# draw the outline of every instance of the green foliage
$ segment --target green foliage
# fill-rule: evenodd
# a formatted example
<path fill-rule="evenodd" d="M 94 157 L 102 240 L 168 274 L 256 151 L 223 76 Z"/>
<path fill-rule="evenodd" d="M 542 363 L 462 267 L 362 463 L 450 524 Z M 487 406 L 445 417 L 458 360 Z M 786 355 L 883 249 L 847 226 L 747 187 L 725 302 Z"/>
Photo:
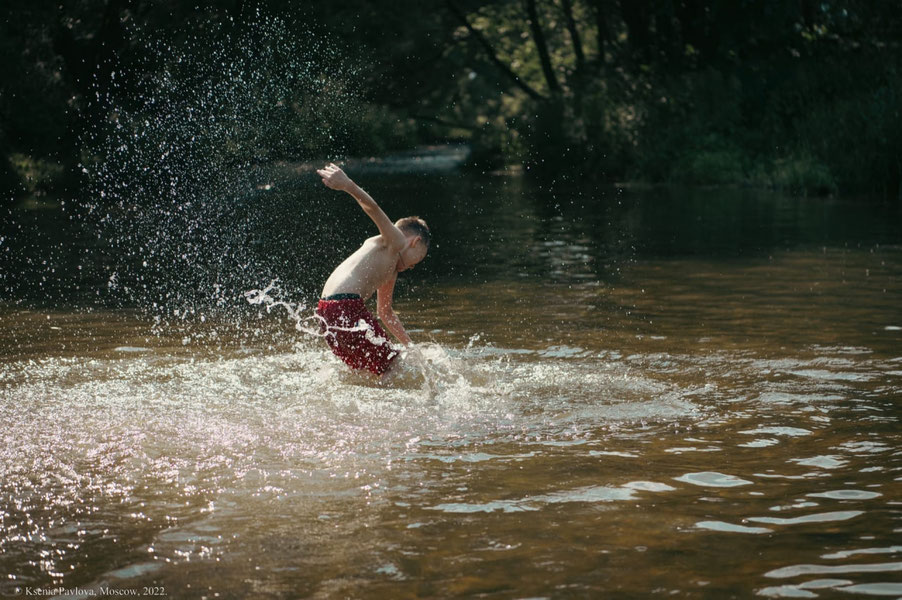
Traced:
<path fill-rule="evenodd" d="M 828 195 L 837 192 L 837 187 L 833 177 L 828 167 L 807 153 L 803 153 L 779 159 L 774 162 L 770 177 L 773 186 L 795 195 Z"/>
<path fill-rule="evenodd" d="M 146 38 L 122 24 L 135 23 L 178 41 L 206 35 L 214 43 L 222 31 L 255 35 L 249 24 L 266 15 L 285 18 L 289 36 L 303 40 L 308 34 L 335 42 L 338 53 L 315 53 L 334 103 L 306 88 L 286 93 L 275 119 L 250 122 L 241 115 L 270 111 L 271 107 L 250 105 L 237 111 L 210 159 L 222 163 L 251 155 L 256 162 L 379 153 L 436 140 L 467 140 L 473 145 L 473 162 L 482 169 L 518 162 L 550 177 L 568 169 L 586 177 L 709 184 L 746 183 L 775 186 L 803 193 L 831 193 L 858 190 L 898 196 L 902 179 L 902 88 L 898 39 L 902 38 L 902 5 L 841 0 L 826 2 L 642 2 L 595 0 L 397 0 L 391 10 L 374 10 L 367 0 L 293 2 L 289 0 L 211 1 L 199 6 L 168 0 L 83 0 L 55 5 L 14 0 L 0 37 L 2 80 L 0 92 L 0 148 L 8 163 L 12 152 L 32 157 L 32 164 L 73 165 L 77 160 L 76 138 L 109 118 L 92 98 L 95 91 L 113 94 L 120 102 L 139 97 L 167 66 L 164 61 L 147 62 Z M 277 74 L 281 65 L 251 58 L 239 67 L 247 74 L 269 63 Z M 261 59 L 277 41 L 263 36 L 256 40 Z M 12 168 L 3 177 L 15 185 Z"/>
<path fill-rule="evenodd" d="M 902 79 L 892 71 L 886 82 L 871 89 L 857 89 L 835 101 L 818 105 L 799 121 L 798 130 L 810 151 L 826 163 L 835 174 L 839 189 L 863 190 L 898 196 L 900 179 L 902 175 Z"/>
<path fill-rule="evenodd" d="M 16 176 L 16 180 L 22 182 L 23 186 L 22 191 L 31 195 L 39 196 L 61 186 L 66 175 L 63 165 L 46 159 L 38 158 L 23 153 L 15 153 L 10 156 L 10 163 Z"/>
<path fill-rule="evenodd" d="M 743 157 L 737 141 L 741 116 L 739 82 L 735 77 L 727 76 L 712 68 L 704 71 L 666 80 L 656 86 L 649 86 L 649 91 L 642 97 L 636 98 L 637 103 L 644 108 L 637 125 L 637 141 L 633 176 L 640 180 L 663 181 L 673 180 L 685 183 L 713 184 L 718 183 L 737 183 L 743 179 Z"/>
<path fill-rule="evenodd" d="M 53 49 L 46 33 L 55 11 L 46 4 L 11 0 L 6 16 L 0 24 L 0 149 L 3 155 L 0 159 L 0 190 L 17 195 L 38 189 L 46 189 L 59 179 L 56 161 L 69 159 L 73 151 L 65 135 L 70 123 L 67 113 L 68 89 L 61 72 L 61 61 Z"/>
<path fill-rule="evenodd" d="M 702 149 L 690 151 L 678 160 L 671 174 L 671 180 L 682 183 L 706 185 L 731 184 L 744 180 L 743 158 L 739 150 L 735 147 L 723 146 L 715 149 Z"/>
<path fill-rule="evenodd" d="M 776 64 L 768 60 L 751 61 L 739 68 L 712 68 L 668 78 L 651 75 L 650 92 L 635 102 L 644 108 L 639 127 L 632 176 L 638 179 L 708 184 L 747 183 L 780 188 L 796 194 L 821 195 L 854 190 L 893 195 L 899 194 L 902 149 L 901 84 L 897 73 L 899 58 L 876 50 L 870 53 L 860 52 L 850 56 L 834 48 L 824 56 L 801 56 Z"/>
<path fill-rule="evenodd" d="M 417 134 L 418 130 L 416 122 L 409 118 L 405 118 L 388 107 L 367 103 L 363 103 L 357 109 L 353 118 L 346 126 L 348 139 L 347 144 L 356 154 L 373 155 L 378 155 L 391 151 L 409 148 L 417 143 Z"/>

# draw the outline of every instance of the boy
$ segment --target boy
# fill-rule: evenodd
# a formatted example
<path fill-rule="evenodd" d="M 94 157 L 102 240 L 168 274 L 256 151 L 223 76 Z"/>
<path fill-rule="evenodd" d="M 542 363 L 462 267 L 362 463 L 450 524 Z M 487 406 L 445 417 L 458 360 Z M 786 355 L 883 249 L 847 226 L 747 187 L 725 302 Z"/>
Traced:
<path fill-rule="evenodd" d="M 411 268 L 424 259 L 430 242 L 430 232 L 425 222 L 418 217 L 408 217 L 393 223 L 371 197 L 351 180 L 339 167 L 331 163 L 317 171 L 326 187 L 346 192 L 355 198 L 362 209 L 373 220 L 379 231 L 379 235 L 366 239 L 360 248 L 340 264 L 326 281 L 316 311 L 323 325 L 326 340 L 333 352 L 353 369 L 365 369 L 381 377 L 391 366 L 398 353 L 391 345 L 385 332 L 363 303 L 375 292 L 377 296 L 377 313 L 387 329 L 404 345 L 411 345 L 411 340 L 392 308 L 392 297 L 398 273 Z"/>

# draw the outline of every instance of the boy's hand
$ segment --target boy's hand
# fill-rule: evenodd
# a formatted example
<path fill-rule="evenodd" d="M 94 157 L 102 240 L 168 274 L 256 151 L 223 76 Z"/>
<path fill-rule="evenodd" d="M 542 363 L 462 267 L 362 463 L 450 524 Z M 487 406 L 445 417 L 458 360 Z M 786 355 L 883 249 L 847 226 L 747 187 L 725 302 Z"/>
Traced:
<path fill-rule="evenodd" d="M 349 191 L 355 184 L 340 168 L 333 163 L 330 163 L 322 169 L 316 171 L 321 176 L 323 184 L 332 189 L 342 191 Z"/>

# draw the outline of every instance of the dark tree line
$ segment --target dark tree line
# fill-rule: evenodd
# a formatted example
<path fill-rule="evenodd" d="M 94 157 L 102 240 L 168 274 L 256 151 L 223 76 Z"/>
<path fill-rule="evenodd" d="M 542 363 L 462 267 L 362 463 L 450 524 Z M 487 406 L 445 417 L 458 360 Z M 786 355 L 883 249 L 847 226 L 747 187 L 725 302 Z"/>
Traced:
<path fill-rule="evenodd" d="M 13 195 L 66 185 L 76 187 L 82 129 L 105 116 L 96 95 L 111 93 L 126 97 L 141 85 L 148 36 L 165 34 L 176 40 L 194 32 L 246 27 L 261 12 L 281 18 L 298 31 L 311 30 L 334 41 L 343 53 L 321 59 L 357 64 L 355 87 L 361 104 L 359 124 L 346 135 L 348 152 L 374 152 L 442 139 L 468 140 L 473 146 L 476 167 L 522 164 L 533 173 L 592 178 L 769 185 L 809 192 L 856 191 L 877 192 L 898 198 L 902 171 L 902 74 L 900 70 L 902 7 L 899 2 L 722 0 L 400 0 L 390 3 L 350 0 L 341 3 L 237 0 L 185 3 L 172 0 L 87 0 L 58 2 L 9 0 L 0 41 L 3 68 L 0 95 L 0 179 Z M 309 131 L 298 141 L 298 155 L 322 152 L 324 143 Z"/>

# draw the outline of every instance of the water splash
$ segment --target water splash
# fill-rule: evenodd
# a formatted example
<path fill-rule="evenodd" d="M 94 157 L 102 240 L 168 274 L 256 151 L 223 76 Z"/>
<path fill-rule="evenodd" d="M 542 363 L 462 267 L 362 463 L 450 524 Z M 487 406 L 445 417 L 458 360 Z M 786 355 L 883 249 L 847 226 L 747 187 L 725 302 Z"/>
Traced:
<path fill-rule="evenodd" d="M 307 306 L 302 303 L 293 303 L 278 299 L 281 291 L 277 286 L 279 280 L 272 280 L 267 286 L 261 289 L 254 289 L 244 292 L 244 297 L 250 305 L 261 306 L 265 307 L 267 314 L 276 308 L 283 309 L 289 318 L 294 321 L 296 330 L 309 335 L 319 337 L 323 335 L 319 330 L 319 323 L 317 319 L 317 327 L 312 327 L 307 324 L 317 317 L 307 313 Z"/>
<path fill-rule="evenodd" d="M 400 356 L 393 368 L 381 379 L 374 379 L 365 374 L 347 376 L 363 385 L 373 384 L 404 389 L 421 388 L 431 402 L 452 392 L 459 397 L 468 397 L 472 395 L 470 387 L 479 384 L 478 377 L 467 378 L 476 371 L 468 372 L 463 361 L 456 361 L 448 351 L 438 344 L 427 343 L 399 348 Z M 243 296 L 250 305 L 263 307 L 269 314 L 275 309 L 282 310 L 298 332 L 317 338 L 326 336 L 321 327 L 322 319 L 301 302 L 296 303 L 281 299 L 284 292 L 278 287 L 278 280 L 272 280 L 264 287 L 246 291 Z M 353 331 L 365 331 L 367 335 L 371 334 L 371 327 L 362 320 L 359 324 L 346 328 L 330 326 L 332 330 Z M 478 336 L 473 337 L 466 349 L 470 351 Z M 378 338 L 385 343 L 390 342 Z"/>
<path fill-rule="evenodd" d="M 294 175 L 279 162 L 316 157 L 334 157 L 346 150 L 341 143 L 360 106 L 353 83 L 356 72 L 329 41 L 277 19 L 258 14 L 247 23 L 219 25 L 210 30 L 190 33 L 179 43 L 136 30 L 133 35 L 146 39 L 146 56 L 95 100 L 107 118 L 88 131 L 84 140 L 84 170 L 90 181 L 90 197 L 75 217 L 92 223 L 105 260 L 108 299 L 165 315 L 240 310 L 242 292 L 261 278 L 288 277 L 284 264 L 301 264 L 301 273 L 317 270 L 307 253 L 316 246 L 318 231 L 307 216 L 316 208 L 314 195 L 280 193 Z M 300 291 L 306 282 L 293 281 L 294 291 Z M 128 78 L 129 86 L 117 83 Z"/>

